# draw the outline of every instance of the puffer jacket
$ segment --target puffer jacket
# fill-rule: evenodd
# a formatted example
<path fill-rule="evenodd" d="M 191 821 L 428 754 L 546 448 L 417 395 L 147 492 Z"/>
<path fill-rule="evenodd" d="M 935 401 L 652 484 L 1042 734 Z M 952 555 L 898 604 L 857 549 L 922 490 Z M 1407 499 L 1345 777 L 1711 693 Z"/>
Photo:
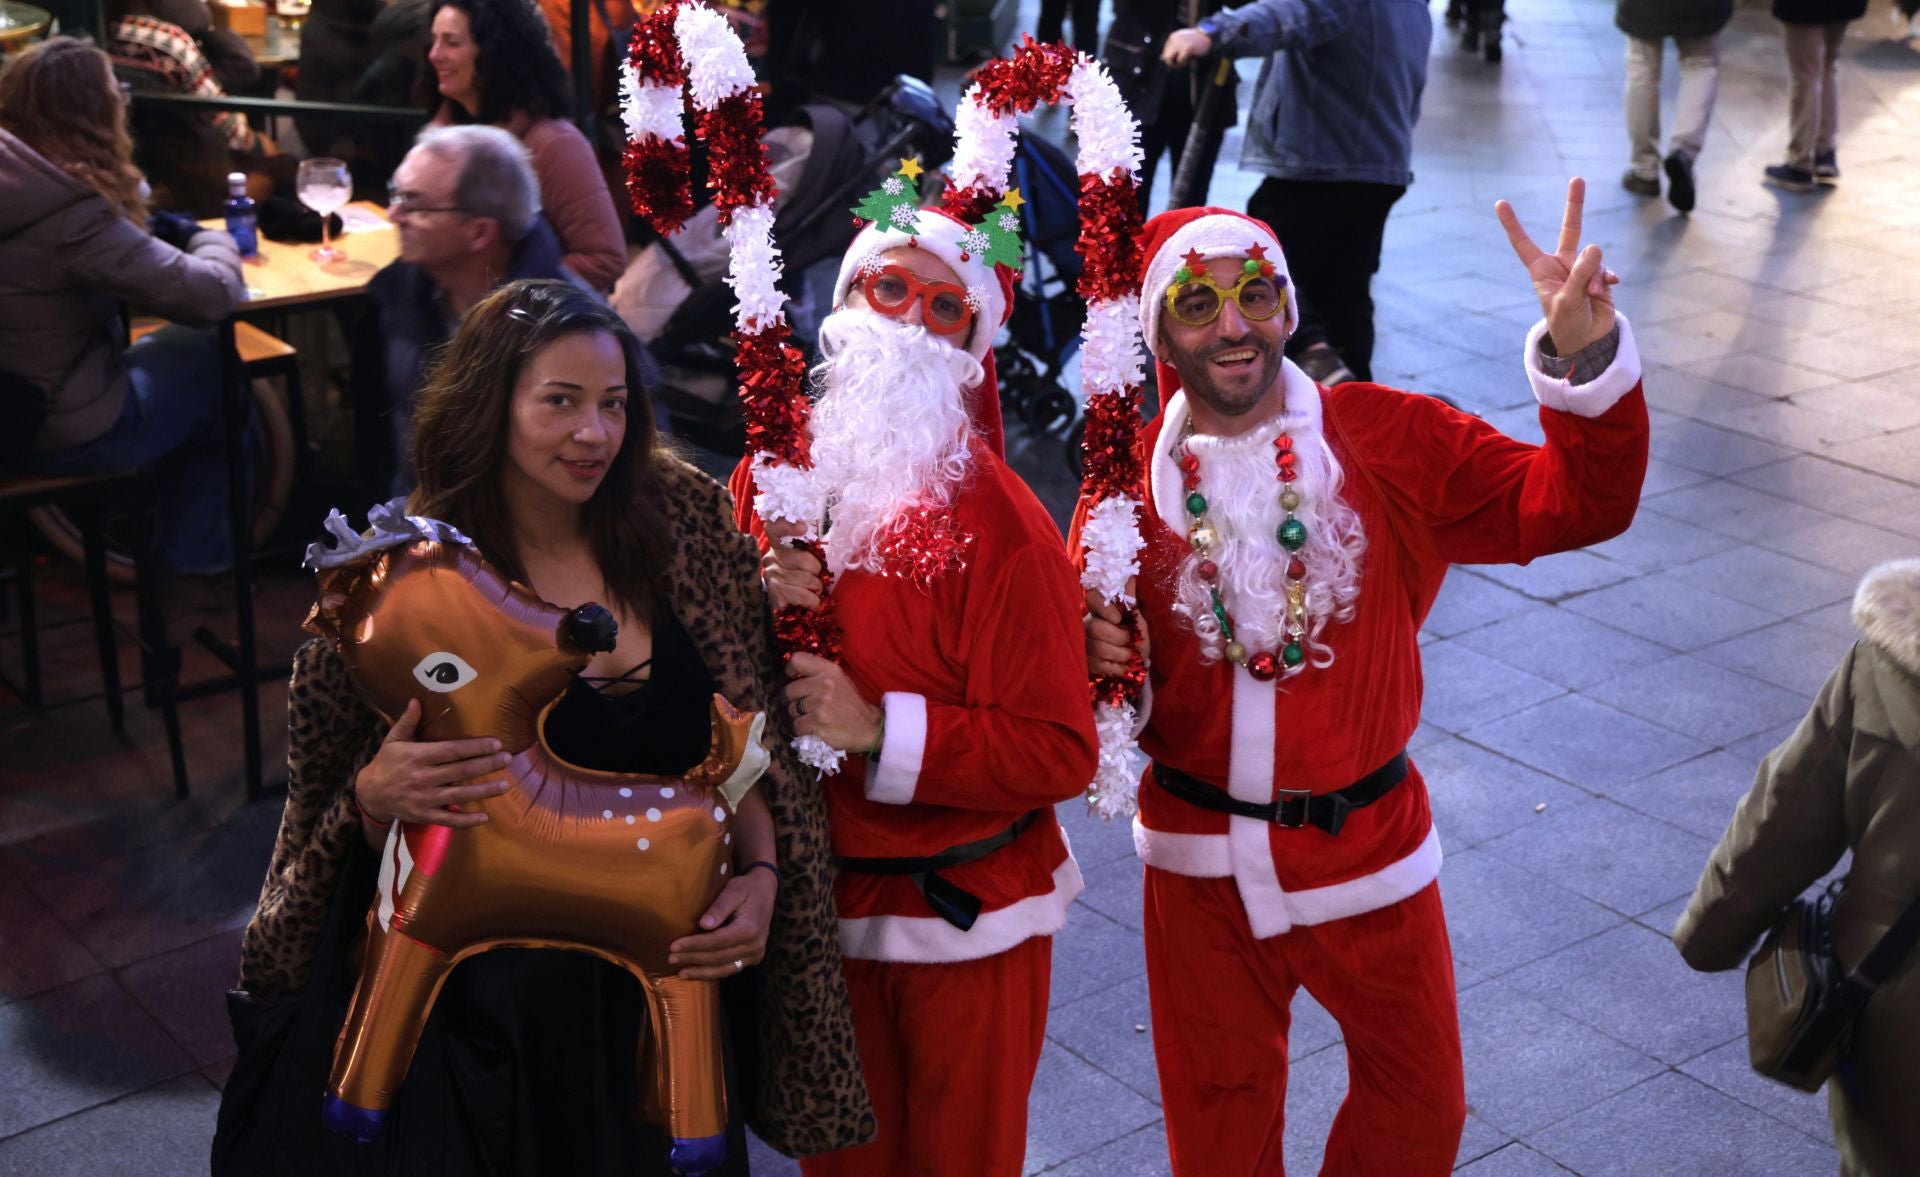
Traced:
<path fill-rule="evenodd" d="M 183 253 L 118 215 L 94 189 L 65 172 L 9 132 L 0 129 L 0 366 L 49 393 L 49 411 L 32 447 L 39 452 L 84 444 L 106 433 L 119 418 L 127 389 L 122 304 L 192 326 L 209 326 L 225 316 L 244 292 L 240 258 L 230 237 L 222 231 L 196 233 Z"/>
<path fill-rule="evenodd" d="M 1920 656 L 1920 558 L 1884 564 L 1867 575 L 1854 597 L 1853 618 L 1863 634 L 1831 675 L 1799 728 L 1763 761 L 1754 785 L 1740 803 L 1672 937 L 1688 963 L 1702 971 L 1736 967 L 1785 906 L 1852 850 L 1853 858 L 1845 893 L 1836 907 L 1835 943 L 1842 965 L 1855 966 L 1920 894 Z M 1835 1080 L 1828 1084 L 1829 1109 L 1845 1173 L 1850 1177 L 1899 1177 L 1920 1173 L 1920 1118 L 1912 1113 L 1920 1083 L 1920 951 L 1915 951 L 1872 998 L 1854 1036 L 1853 1066 L 1861 1099 L 1856 1103 Z"/>
<path fill-rule="evenodd" d="M 1628 36 L 1644 40 L 1656 40 L 1664 38 L 1695 38 L 1715 35 L 1725 27 L 1732 17 L 1735 0 L 1616 0 L 1616 26 Z"/>

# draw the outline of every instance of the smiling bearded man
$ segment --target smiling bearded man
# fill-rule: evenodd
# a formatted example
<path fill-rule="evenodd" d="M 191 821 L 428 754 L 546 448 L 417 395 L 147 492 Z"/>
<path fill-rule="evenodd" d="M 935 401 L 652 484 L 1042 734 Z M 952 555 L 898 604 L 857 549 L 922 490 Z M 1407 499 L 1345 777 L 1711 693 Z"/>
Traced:
<path fill-rule="evenodd" d="M 1141 324 L 1155 355 L 1163 411 L 1149 426 L 1138 613 L 1152 643 L 1142 745 L 1154 762 L 1141 786 L 1134 842 L 1145 864 L 1143 925 L 1155 1050 L 1173 1169 L 1181 1177 L 1280 1172 L 1290 1003 L 1303 987 L 1341 1024 L 1349 1065 L 1348 1095 L 1331 1129 L 1323 1174 L 1345 1177 L 1438 1177 L 1451 1171 L 1466 1112 L 1452 963 L 1437 882 L 1441 854 L 1424 783 L 1405 751 L 1419 721 L 1422 681 L 1418 632 L 1451 563 L 1518 562 L 1610 538 L 1631 522 L 1646 464 L 1649 422 L 1630 331 L 1615 312 L 1597 247 L 1577 254 L 1581 187 L 1573 183 L 1558 253 L 1536 249 L 1503 203 L 1500 214 L 1547 313 L 1527 340 L 1526 370 L 1539 404 L 1545 444 L 1528 446 L 1435 399 L 1359 382 L 1323 389 L 1282 355 L 1298 306 L 1278 241 L 1269 225 L 1226 209 L 1187 209 L 1148 221 Z M 1131 651 L 1118 609 L 1089 599 L 1089 670 L 1119 673 Z"/>
<path fill-rule="evenodd" d="M 836 861 L 840 946 L 879 1137 L 872 1144 L 802 1161 L 807 1177 L 1017 1177 L 1024 1162 L 1027 1102 L 1044 1037 L 1052 942 L 1083 882 L 1051 807 L 1080 793 L 1094 772 L 1097 750 L 1082 653 L 1080 588 L 1054 522 L 1003 458 L 990 342 L 1008 312 L 1012 276 L 963 246 L 970 227 L 934 210 L 917 210 L 910 232 L 871 224 L 855 240 L 842 266 L 833 312 L 822 326 L 810 436 L 814 483 L 826 505 L 825 552 L 844 641 L 841 662 L 794 654 L 787 700 L 794 727 L 852 755 L 823 782 Z M 809 554 L 775 543 L 762 565 L 775 606 L 820 604 L 820 565 Z M 739 523 L 765 541 L 796 535 L 795 525 L 760 526 L 747 464 L 733 478 Z"/>

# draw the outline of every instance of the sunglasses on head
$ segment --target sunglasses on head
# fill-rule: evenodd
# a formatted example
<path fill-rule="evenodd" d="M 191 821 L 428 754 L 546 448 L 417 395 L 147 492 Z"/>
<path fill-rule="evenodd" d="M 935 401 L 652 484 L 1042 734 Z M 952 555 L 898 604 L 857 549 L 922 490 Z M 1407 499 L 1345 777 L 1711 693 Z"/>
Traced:
<path fill-rule="evenodd" d="M 1284 280 L 1256 269 L 1249 269 L 1230 287 L 1221 287 L 1207 270 L 1202 269 L 1187 281 L 1170 286 L 1165 295 L 1165 306 L 1181 323 L 1194 327 L 1207 326 L 1217 318 L 1226 300 L 1233 299 L 1243 319 L 1266 322 L 1286 307 L 1286 292 Z"/>
<path fill-rule="evenodd" d="M 974 310 L 963 287 L 953 282 L 923 280 L 900 266 L 889 264 L 866 276 L 862 288 L 869 305 L 878 312 L 895 318 L 904 317 L 911 305 L 918 301 L 921 307 L 921 322 L 928 330 L 940 335 L 955 335 L 966 331 L 974 321 Z"/>

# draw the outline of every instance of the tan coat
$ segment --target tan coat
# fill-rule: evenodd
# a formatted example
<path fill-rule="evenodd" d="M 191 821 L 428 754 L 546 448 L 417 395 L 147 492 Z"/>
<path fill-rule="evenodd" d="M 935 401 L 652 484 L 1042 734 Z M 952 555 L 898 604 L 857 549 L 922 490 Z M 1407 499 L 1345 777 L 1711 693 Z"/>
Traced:
<path fill-rule="evenodd" d="M 1848 887 L 1836 914 L 1837 949 L 1842 965 L 1853 967 L 1920 893 L 1920 558 L 1891 562 L 1870 572 L 1856 594 L 1852 615 L 1863 634 L 1832 674 L 1798 729 L 1763 761 L 1753 787 L 1740 803 L 1672 937 L 1689 965 L 1702 971 L 1738 967 L 1784 906 L 1853 851 Z M 1873 998 L 1855 1035 L 1855 1061 L 1863 1102 L 1856 1105 L 1830 1081 L 1829 1107 L 1845 1174 L 1855 1177 L 1903 1177 L 1920 1173 L 1920 1115 L 1914 1114 L 1920 1085 L 1920 951 L 1913 952 Z"/>

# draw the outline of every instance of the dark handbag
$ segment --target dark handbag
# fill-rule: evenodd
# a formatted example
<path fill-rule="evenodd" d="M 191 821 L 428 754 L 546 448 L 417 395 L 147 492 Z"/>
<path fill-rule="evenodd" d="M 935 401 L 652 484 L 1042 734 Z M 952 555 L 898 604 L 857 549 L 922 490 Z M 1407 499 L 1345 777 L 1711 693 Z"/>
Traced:
<path fill-rule="evenodd" d="M 1875 990 L 1895 970 L 1920 937 L 1920 899 L 1911 905 L 1851 973 L 1845 970 L 1834 951 L 1832 915 L 1846 883 L 1841 879 L 1813 899 L 1795 899 L 1771 930 L 1747 966 L 1746 991 L 1750 1061 L 1757 1073 L 1804 1091 L 1818 1091 L 1849 1051 L 1852 1030 Z"/>

